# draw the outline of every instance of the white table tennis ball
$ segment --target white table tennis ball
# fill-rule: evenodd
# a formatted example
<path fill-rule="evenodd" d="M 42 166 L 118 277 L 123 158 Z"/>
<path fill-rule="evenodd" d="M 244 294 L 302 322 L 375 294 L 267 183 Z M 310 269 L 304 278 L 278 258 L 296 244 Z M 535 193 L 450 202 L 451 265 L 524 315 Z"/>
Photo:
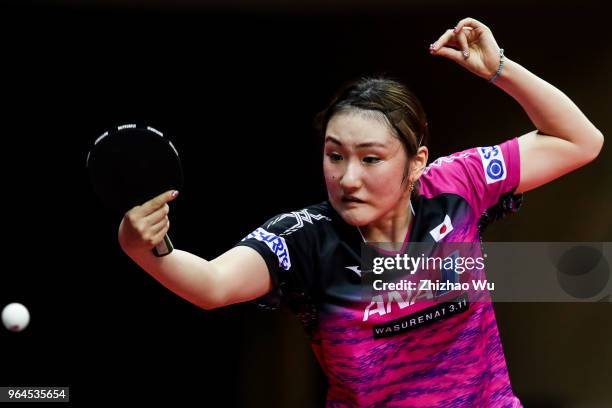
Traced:
<path fill-rule="evenodd" d="M 19 332 L 26 328 L 30 320 L 30 315 L 28 309 L 23 305 L 19 303 L 11 303 L 6 305 L 2 311 L 1 318 L 4 325 L 9 331 Z"/>

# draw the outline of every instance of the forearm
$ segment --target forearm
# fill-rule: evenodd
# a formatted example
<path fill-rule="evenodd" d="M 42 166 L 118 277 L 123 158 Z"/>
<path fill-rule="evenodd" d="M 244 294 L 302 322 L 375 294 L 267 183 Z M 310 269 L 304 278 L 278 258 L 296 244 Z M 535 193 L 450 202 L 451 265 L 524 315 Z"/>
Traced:
<path fill-rule="evenodd" d="M 582 147 L 587 150 L 593 149 L 599 151 L 603 138 L 601 133 L 566 95 L 555 87 L 532 73 L 517 63 L 506 58 L 501 76 L 493 83 L 514 98 L 523 108 L 540 133 L 561 138 Z"/>
<path fill-rule="evenodd" d="M 164 257 L 155 257 L 151 251 L 132 253 L 128 253 L 131 259 L 168 289 L 194 304 L 205 309 L 211 309 L 219 306 L 219 286 L 213 265 L 208 261 L 190 253 L 176 249 Z"/>

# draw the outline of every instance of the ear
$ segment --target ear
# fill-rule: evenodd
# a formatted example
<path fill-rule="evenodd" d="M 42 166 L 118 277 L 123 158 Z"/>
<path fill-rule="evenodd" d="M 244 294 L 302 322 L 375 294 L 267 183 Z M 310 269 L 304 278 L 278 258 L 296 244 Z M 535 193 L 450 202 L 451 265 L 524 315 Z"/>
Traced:
<path fill-rule="evenodd" d="M 426 146 L 423 146 L 418 149 L 416 154 L 411 160 L 411 178 L 414 183 L 422 174 L 427 164 L 428 156 L 428 150 Z"/>

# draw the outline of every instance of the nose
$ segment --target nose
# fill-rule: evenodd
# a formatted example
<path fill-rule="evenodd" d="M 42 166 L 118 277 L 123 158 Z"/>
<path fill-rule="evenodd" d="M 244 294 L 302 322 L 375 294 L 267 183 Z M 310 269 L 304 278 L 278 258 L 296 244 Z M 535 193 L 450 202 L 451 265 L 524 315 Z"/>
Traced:
<path fill-rule="evenodd" d="M 357 163 L 353 162 L 349 162 L 346 167 L 345 171 L 340 180 L 340 184 L 343 189 L 348 192 L 352 192 L 358 190 L 362 185 L 361 170 L 361 166 Z"/>

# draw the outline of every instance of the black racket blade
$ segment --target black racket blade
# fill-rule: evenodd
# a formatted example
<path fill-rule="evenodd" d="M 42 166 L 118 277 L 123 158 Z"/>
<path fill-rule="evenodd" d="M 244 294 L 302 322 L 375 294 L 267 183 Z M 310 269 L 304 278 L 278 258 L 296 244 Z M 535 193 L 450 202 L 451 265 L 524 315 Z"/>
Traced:
<path fill-rule="evenodd" d="M 151 127 L 139 127 L 135 125 L 124 125 L 108 131 L 96 140 L 88 156 L 87 165 L 94 190 L 104 204 L 110 208 L 124 213 L 135 206 L 139 205 L 164 192 L 173 189 L 181 189 L 183 185 L 183 173 L 178 153 L 172 144 L 162 133 Z"/>
<path fill-rule="evenodd" d="M 87 157 L 87 166 L 94 191 L 106 206 L 123 214 L 135 206 L 140 205 L 166 191 L 183 189 L 183 174 L 178 152 L 169 140 L 160 132 L 152 127 L 130 124 L 120 126 L 106 132 L 96 140 Z M 152 250 L 156 256 L 163 256 L 172 252 L 173 246 L 167 234 L 163 241 Z"/>

